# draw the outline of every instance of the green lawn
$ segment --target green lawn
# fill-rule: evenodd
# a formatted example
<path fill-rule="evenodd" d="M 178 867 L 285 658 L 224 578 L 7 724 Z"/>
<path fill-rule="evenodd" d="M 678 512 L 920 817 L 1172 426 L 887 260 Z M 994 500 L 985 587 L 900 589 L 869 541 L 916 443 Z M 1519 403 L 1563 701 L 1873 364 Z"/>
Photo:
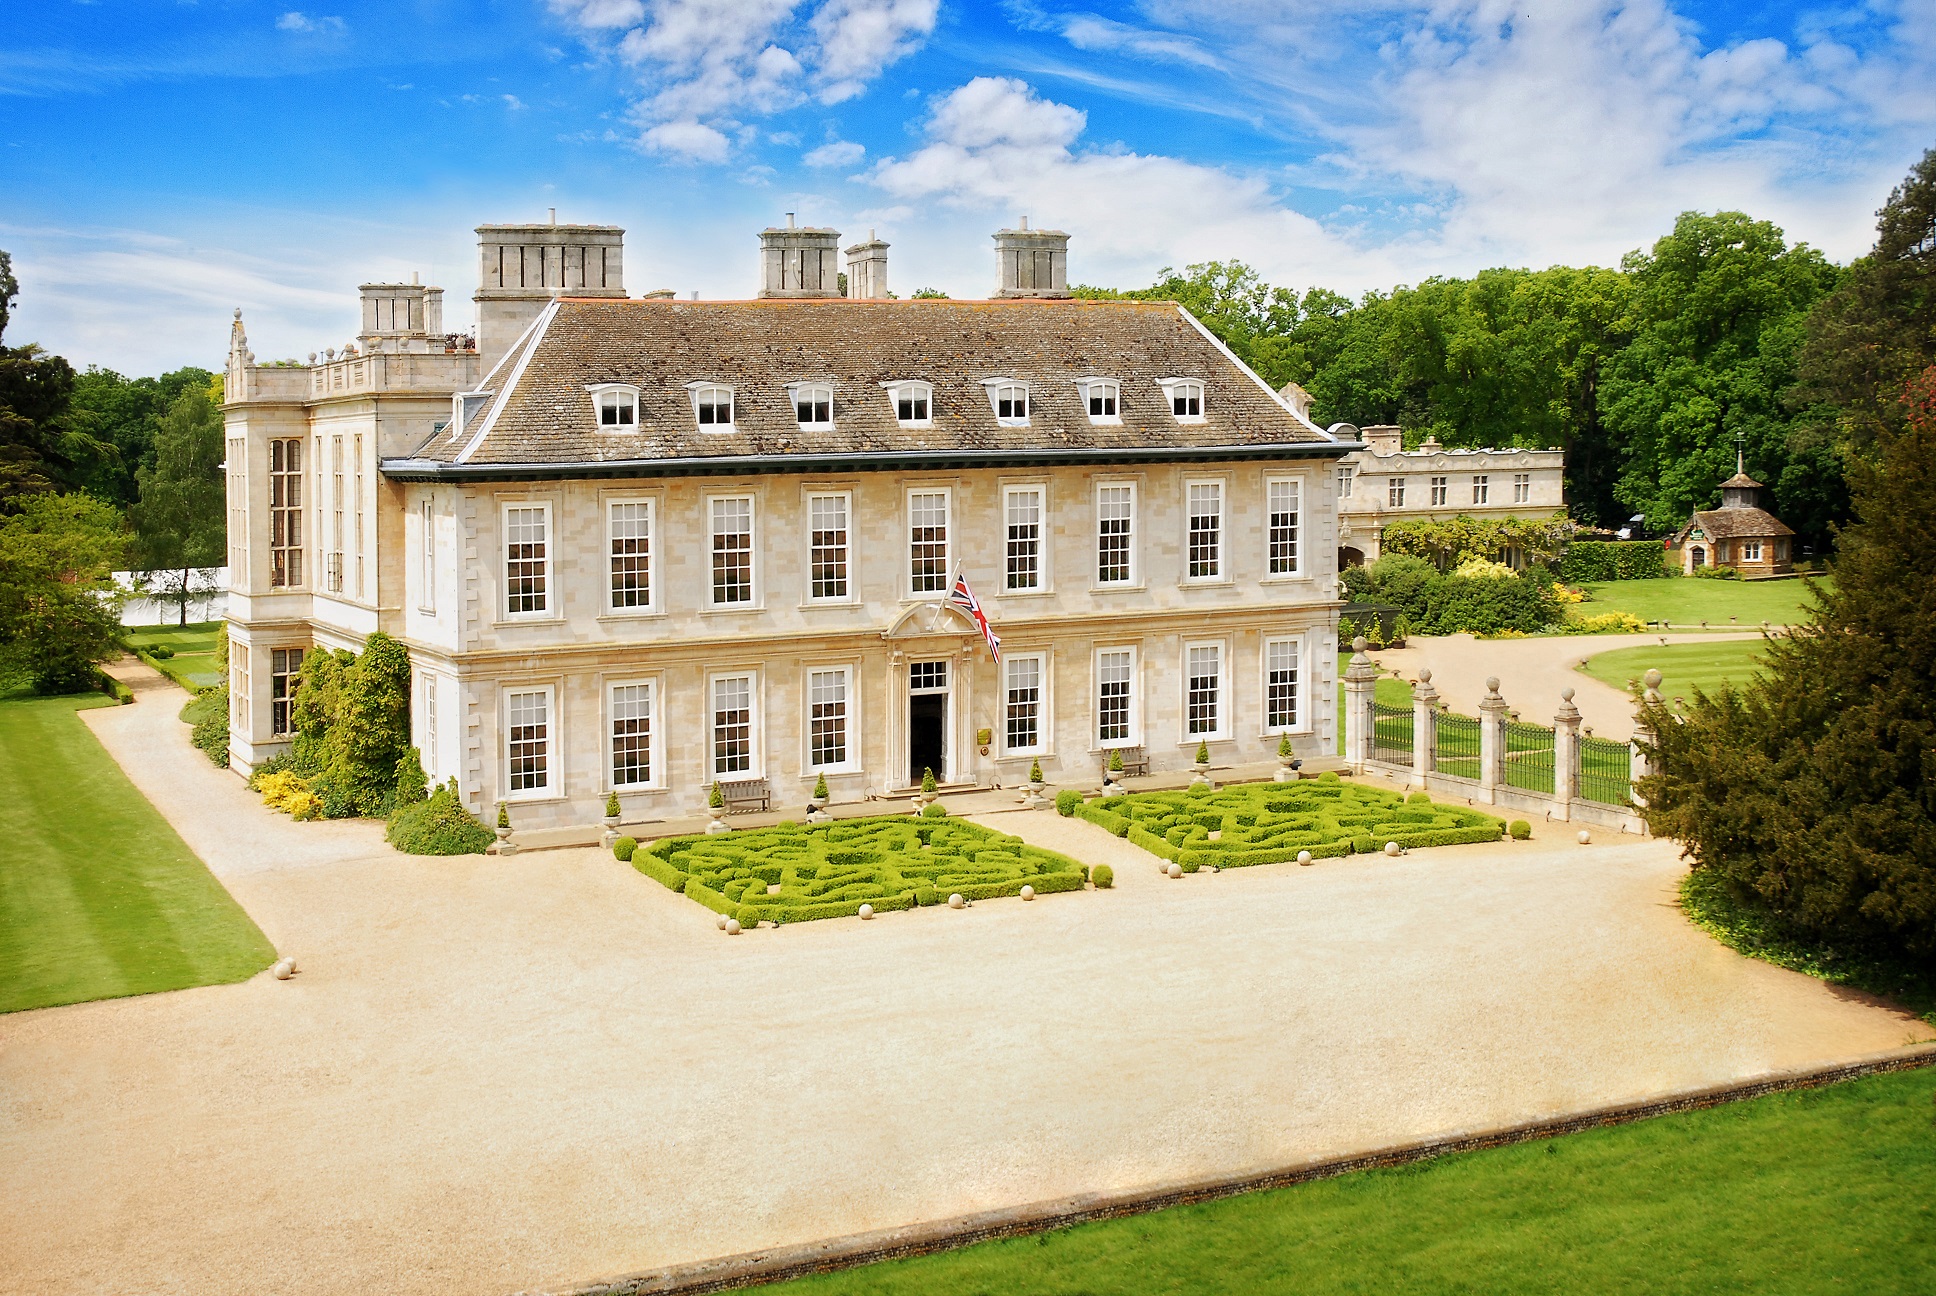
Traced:
<path fill-rule="evenodd" d="M 0 835 L 8 845 L 0 870 L 0 1012 L 242 980 L 269 966 L 275 951 L 254 923 L 115 764 L 76 715 L 77 709 L 113 704 L 104 694 L 32 699 L 15 692 L 0 695 Z"/>
<path fill-rule="evenodd" d="M 1936 1291 L 1936 1140 L 1930 1127 L 1936 1072 L 1925 1068 L 1432 1161 L 797 1280 L 789 1286 L 798 1293 L 947 1296 L 1026 1292 L 1033 1296 L 1188 1293 L 1192 1296 L 1334 1293 L 1435 1296 L 1445 1293 L 1643 1293 L 1666 1296 L 1737 1292 L 1915 1294 Z"/>
<path fill-rule="evenodd" d="M 1724 680 L 1742 687 L 1749 682 L 1766 646 L 1762 639 L 1714 643 L 1649 645 L 1618 649 L 1590 656 L 1580 668 L 1587 674 L 1624 692 L 1630 681 L 1642 678 L 1648 669 L 1658 669 L 1663 675 L 1662 694 L 1669 699 L 1677 696 L 1691 699 L 1696 688 L 1712 694 Z"/>
<path fill-rule="evenodd" d="M 1700 631 L 1705 620 L 1709 629 L 1756 628 L 1764 620 L 1779 626 L 1806 620 L 1807 581 L 1803 579 L 1751 582 L 1679 577 L 1649 580 L 1583 583 L 1591 599 L 1574 610 L 1581 617 L 1625 610 L 1646 621 L 1668 621 L 1674 630 Z"/>
<path fill-rule="evenodd" d="M 191 693 L 205 687 L 221 684 L 225 677 L 225 664 L 215 660 L 214 651 L 222 622 L 209 622 L 180 627 L 163 626 L 130 628 L 127 635 L 130 648 L 148 655 L 154 647 L 165 647 L 173 651 L 173 657 L 159 658 L 149 655 L 146 659 Z"/>

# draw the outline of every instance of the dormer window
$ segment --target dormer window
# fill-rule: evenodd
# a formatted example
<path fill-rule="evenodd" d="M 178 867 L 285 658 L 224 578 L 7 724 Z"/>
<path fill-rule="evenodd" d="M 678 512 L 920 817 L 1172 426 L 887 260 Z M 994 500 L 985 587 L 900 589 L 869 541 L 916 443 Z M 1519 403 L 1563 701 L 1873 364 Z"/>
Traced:
<path fill-rule="evenodd" d="M 592 397 L 600 429 L 613 430 L 631 429 L 637 427 L 638 388 L 629 385 L 617 384 L 597 384 L 586 387 Z"/>
<path fill-rule="evenodd" d="M 907 381 L 882 383 L 894 405 L 897 421 L 900 425 L 908 427 L 931 427 L 932 388 L 925 382 Z"/>
<path fill-rule="evenodd" d="M 983 380 L 998 423 L 1004 426 L 1029 426 L 1029 390 L 1027 385 L 1012 379 L 1002 378 Z"/>
<path fill-rule="evenodd" d="M 787 386 L 795 408 L 797 424 L 804 430 L 827 430 L 833 427 L 833 388 L 825 383 L 797 383 Z"/>
<path fill-rule="evenodd" d="M 703 431 L 729 432 L 734 430 L 734 394 L 731 386 L 707 383 L 688 384 L 694 404 L 696 422 Z"/>
<path fill-rule="evenodd" d="M 1178 422 L 1194 423 L 1203 421 L 1204 399 L 1204 385 L 1201 380 L 1186 378 L 1170 378 L 1157 380 L 1165 391 L 1173 415 Z"/>
<path fill-rule="evenodd" d="M 1101 378 L 1088 378 L 1076 380 L 1089 419 L 1092 424 L 1117 424 L 1121 422 L 1119 411 L 1119 385 L 1116 380 Z"/>

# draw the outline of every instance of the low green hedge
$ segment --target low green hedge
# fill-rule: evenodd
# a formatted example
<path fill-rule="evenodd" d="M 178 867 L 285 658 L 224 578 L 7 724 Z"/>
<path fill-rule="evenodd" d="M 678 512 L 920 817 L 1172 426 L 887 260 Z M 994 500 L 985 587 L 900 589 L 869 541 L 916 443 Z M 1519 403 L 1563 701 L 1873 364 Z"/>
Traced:
<path fill-rule="evenodd" d="M 1221 789 L 1130 793 L 1088 802 L 1073 812 L 1191 873 L 1202 867 L 1232 868 L 1287 862 L 1304 850 L 1319 858 L 1380 851 L 1388 840 L 1407 848 L 1497 841 L 1505 831 L 1504 821 L 1469 808 L 1435 803 L 1421 792 L 1410 795 L 1327 779 L 1289 784 L 1248 784 Z"/>
<path fill-rule="evenodd" d="M 644 874 L 747 927 L 762 921 L 785 923 L 854 915 L 863 903 L 882 913 L 938 904 L 955 892 L 971 900 L 1014 896 L 1027 884 L 1039 895 L 1084 888 L 1083 866 L 1064 856 L 1027 845 L 1022 840 L 955 819 L 895 816 L 804 826 L 795 822 L 730 834 L 669 838 L 636 849 L 630 862 Z"/>
<path fill-rule="evenodd" d="M 1666 550 L 1659 541 L 1573 541 L 1560 558 L 1558 574 L 1566 582 L 1656 579 L 1670 575 L 1665 560 Z"/>

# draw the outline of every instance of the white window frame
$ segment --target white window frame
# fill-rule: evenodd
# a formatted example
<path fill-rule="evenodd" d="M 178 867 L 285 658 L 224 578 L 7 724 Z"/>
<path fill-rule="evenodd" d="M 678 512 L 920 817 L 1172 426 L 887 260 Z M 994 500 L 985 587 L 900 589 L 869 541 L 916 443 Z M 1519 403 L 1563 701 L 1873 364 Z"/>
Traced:
<path fill-rule="evenodd" d="M 1228 544 L 1228 508 L 1229 488 L 1227 479 L 1222 477 L 1193 477 L 1184 479 L 1183 582 L 1194 585 L 1230 584 Z M 1214 569 L 1206 574 L 1193 573 L 1192 537 L 1195 533 L 1194 521 L 1199 516 L 1194 496 L 1199 488 L 1214 488 L 1216 499 L 1216 517 Z"/>
<path fill-rule="evenodd" d="M 707 788 L 714 782 L 731 782 L 765 777 L 764 752 L 763 705 L 761 674 L 757 669 L 724 669 L 707 673 L 703 700 L 705 724 L 704 747 Z M 748 770 L 722 773 L 718 764 L 718 682 L 742 678 L 748 680 Z"/>
<path fill-rule="evenodd" d="M 797 427 L 803 431 L 832 431 L 835 426 L 835 415 L 834 406 L 835 394 L 834 385 L 828 381 L 805 381 L 786 384 L 790 404 L 794 411 Z M 816 418 L 803 420 L 799 418 L 800 407 L 803 403 L 813 405 L 825 403 L 827 416 L 824 420 Z"/>
<path fill-rule="evenodd" d="M 904 492 L 904 534 L 908 546 L 904 557 L 905 587 L 909 599 L 931 599 L 937 596 L 946 598 L 953 569 L 955 517 L 951 487 L 946 485 L 910 485 Z M 935 496 L 942 497 L 944 512 L 940 585 L 924 589 L 916 588 L 914 567 L 915 563 L 915 496 Z"/>
<path fill-rule="evenodd" d="M 559 614 L 555 607 L 556 538 L 551 502 L 536 500 L 502 501 L 500 508 L 500 579 L 505 583 L 499 611 L 506 620 L 517 621 L 548 620 L 558 619 Z M 544 604 L 541 608 L 513 611 L 511 605 L 510 570 L 510 520 L 512 511 L 533 509 L 541 511 L 544 528 L 544 551 L 542 576 L 544 592 Z"/>
<path fill-rule="evenodd" d="M 1336 488 L 1339 500 L 1343 500 L 1349 498 L 1353 495 L 1357 473 L 1356 467 L 1349 465 L 1339 465 L 1336 470 Z"/>
<path fill-rule="evenodd" d="M 695 426 L 702 433 L 731 433 L 737 431 L 736 423 L 738 408 L 736 391 L 732 384 L 712 381 L 696 381 L 687 384 Z M 727 398 L 729 419 L 726 423 L 705 423 L 700 421 L 700 410 L 702 403 L 717 405 L 716 398 L 710 401 L 703 401 L 704 397 L 713 396 L 719 392 L 724 392 Z"/>
<path fill-rule="evenodd" d="M 982 381 L 991 411 L 1000 427 L 1029 427 L 1032 410 L 1032 394 L 1028 383 L 1011 377 L 982 379 Z M 1003 416 L 1000 412 L 1000 403 L 1003 398 L 1003 393 L 1010 389 L 1019 389 L 1023 408 L 1023 414 Z"/>
<path fill-rule="evenodd" d="M 1002 577 L 997 593 L 1007 595 L 1026 595 L 1047 593 L 1051 591 L 1049 568 L 1049 520 L 1048 485 L 1042 482 L 1005 483 L 1002 489 Z M 1011 502 L 1017 495 L 1034 494 L 1037 498 L 1037 513 L 1035 545 L 1035 584 L 1028 586 L 1011 588 L 1009 582 Z"/>
<path fill-rule="evenodd" d="M 737 611 L 758 610 L 762 603 L 758 497 L 751 493 L 724 492 L 717 494 L 707 494 L 703 497 L 706 523 L 705 573 L 706 609 L 710 611 Z M 718 539 L 716 505 L 722 502 L 744 500 L 747 504 L 748 599 L 740 601 L 718 601 L 718 586 L 714 575 L 715 546 Z"/>
<path fill-rule="evenodd" d="M 858 601 L 854 545 L 854 504 L 852 490 L 808 488 L 804 495 L 802 506 L 806 544 L 805 565 L 805 603 L 821 606 L 854 604 Z M 841 548 L 845 593 L 833 595 L 815 594 L 815 548 L 814 502 L 823 499 L 839 499 L 843 515 Z"/>
<path fill-rule="evenodd" d="M 438 692 L 438 676 L 430 672 L 421 672 L 422 688 L 422 739 L 419 745 L 429 782 L 434 786 L 439 782 L 441 773 Z"/>
<path fill-rule="evenodd" d="M 615 496 L 604 499 L 604 550 L 602 572 L 606 615 L 636 616 L 657 614 L 660 606 L 659 545 L 657 500 L 651 496 Z M 616 509 L 624 506 L 643 506 L 645 510 L 645 579 L 647 600 L 639 604 L 621 605 L 616 602 L 611 562 L 616 555 L 613 551 L 615 540 L 614 515 Z"/>
<path fill-rule="evenodd" d="M 436 615 L 436 513 L 433 499 L 426 495 L 419 502 L 419 551 L 420 577 L 417 602 L 418 612 L 429 615 Z"/>
<path fill-rule="evenodd" d="M 1474 474 L 1471 479 L 1472 489 L 1472 504 L 1477 505 L 1489 504 L 1489 474 Z"/>
<path fill-rule="evenodd" d="M 563 745 L 559 740 L 560 717 L 558 711 L 556 686 L 551 684 L 503 685 L 500 696 L 500 731 L 499 750 L 501 799 L 510 802 L 553 800 L 562 797 L 563 773 L 559 761 Z M 512 758 L 513 698 L 540 694 L 545 700 L 545 764 L 546 782 L 540 787 L 513 789 Z"/>
<path fill-rule="evenodd" d="M 1201 424 L 1207 420 L 1207 388 L 1203 379 L 1190 377 L 1169 377 L 1156 380 L 1164 392 L 1166 409 L 1178 424 Z M 1197 413 L 1177 413 L 1176 402 L 1195 398 Z"/>
<path fill-rule="evenodd" d="M 1449 475 L 1434 475 L 1429 478 L 1429 496 L 1430 506 L 1436 508 L 1449 506 Z"/>
<path fill-rule="evenodd" d="M 1306 571 L 1305 555 L 1308 548 L 1306 541 L 1306 479 L 1301 475 L 1269 475 L 1264 480 L 1265 579 L 1295 579 L 1303 576 Z M 1274 507 L 1272 497 L 1273 489 L 1279 486 L 1290 486 L 1294 495 L 1292 531 L 1293 560 L 1289 570 L 1272 570 L 1276 560 L 1272 552 Z"/>
<path fill-rule="evenodd" d="M 636 432 L 639 426 L 640 390 L 636 385 L 617 383 L 586 384 L 585 390 L 591 397 L 595 427 L 600 431 L 619 432 Z M 605 417 L 606 408 L 613 409 L 615 417 L 614 421 L 608 422 Z"/>
<path fill-rule="evenodd" d="M 1103 479 L 1096 482 L 1092 498 L 1094 509 L 1093 539 L 1094 543 L 1091 571 L 1092 585 L 1099 590 L 1141 589 L 1142 577 L 1140 562 L 1140 483 L 1134 480 Z M 1129 527 L 1127 551 L 1127 579 L 1119 581 L 1103 581 L 1101 577 L 1103 506 L 1102 495 L 1105 489 L 1127 489 L 1129 493 Z"/>
<path fill-rule="evenodd" d="M 1763 541 L 1759 539 L 1746 539 L 1741 542 L 1741 562 L 1761 562 L 1762 558 Z"/>
<path fill-rule="evenodd" d="M 1101 377 L 1088 377 L 1075 380 L 1084 412 L 1091 425 L 1118 425 L 1122 424 L 1120 386 L 1119 380 Z M 1099 400 L 1106 403 L 1107 409 L 1102 412 L 1095 411 L 1092 405 Z"/>
<path fill-rule="evenodd" d="M 1400 508 L 1405 507 L 1405 502 L 1407 478 L 1403 476 L 1393 476 L 1387 478 L 1387 508 Z"/>
<path fill-rule="evenodd" d="M 809 664 L 803 668 L 801 687 L 803 704 L 801 717 L 802 769 L 805 774 L 840 774 L 860 771 L 858 740 L 861 732 L 858 711 L 857 670 L 851 662 L 830 664 Z M 844 760 L 819 764 L 814 761 L 813 740 L 814 676 L 822 674 L 836 674 L 843 679 L 844 733 Z"/>
<path fill-rule="evenodd" d="M 1313 660 L 1307 635 L 1266 635 L 1262 642 L 1259 661 L 1262 732 L 1268 736 L 1309 733 L 1312 727 L 1308 701 L 1311 689 L 1309 662 Z M 1289 644 L 1296 654 L 1293 708 L 1296 719 L 1290 725 L 1273 724 L 1270 716 L 1271 656 L 1272 647 Z"/>
<path fill-rule="evenodd" d="M 1100 750 L 1135 747 L 1142 744 L 1142 695 L 1139 652 L 1135 644 L 1097 647 L 1092 655 L 1092 738 Z M 1103 676 L 1101 666 L 1104 655 L 1126 655 L 1128 659 L 1127 728 L 1126 736 L 1119 738 L 1104 738 L 1101 733 Z"/>
<path fill-rule="evenodd" d="M 1181 746 L 1195 747 L 1200 741 L 1224 741 L 1230 736 L 1233 705 L 1231 693 L 1230 645 L 1226 639 L 1184 641 L 1181 646 L 1179 715 L 1182 722 Z M 1216 727 L 1211 731 L 1192 732 L 1190 715 L 1191 665 L 1193 649 L 1214 648 L 1217 652 L 1217 706 Z"/>
<path fill-rule="evenodd" d="M 1053 703 L 1051 685 L 1051 659 L 1046 651 L 1004 653 L 1001 667 L 999 733 L 1003 757 L 1034 757 L 1049 754 L 1052 746 Z M 1011 745 L 1009 741 L 1009 715 L 1011 682 L 1015 668 L 1026 661 L 1036 666 L 1035 732 L 1036 742 L 1032 745 Z"/>
<path fill-rule="evenodd" d="M 664 692 L 660 676 L 616 678 L 604 681 L 603 736 L 606 787 L 622 796 L 637 792 L 661 791 L 668 787 L 664 754 Z M 617 723 L 617 690 L 643 687 L 647 691 L 648 729 L 645 750 L 649 776 L 645 781 L 621 784 L 617 780 L 615 744 Z"/>
<path fill-rule="evenodd" d="M 928 428 L 933 426 L 934 401 L 932 384 L 917 380 L 884 381 L 880 385 L 887 393 L 898 425 L 907 428 Z M 902 419 L 900 415 L 900 404 L 902 400 L 923 401 L 927 412 L 925 417 Z"/>
<path fill-rule="evenodd" d="M 1514 498 L 1513 502 L 1517 504 L 1530 503 L 1531 487 L 1531 473 L 1516 473 L 1513 482 Z"/>

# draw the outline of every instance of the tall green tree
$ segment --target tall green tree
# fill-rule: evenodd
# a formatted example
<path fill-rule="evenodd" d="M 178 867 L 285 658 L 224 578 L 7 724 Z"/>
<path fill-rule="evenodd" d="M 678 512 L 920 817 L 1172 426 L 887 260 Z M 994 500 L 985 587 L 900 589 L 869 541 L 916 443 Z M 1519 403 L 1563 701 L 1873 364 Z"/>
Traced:
<path fill-rule="evenodd" d="M 1936 360 L 1936 149 L 1928 150 L 1878 213 L 1877 239 L 1871 254 L 1852 263 L 1837 290 L 1816 304 L 1808 317 L 1792 401 L 1806 410 L 1798 431 L 1805 447 L 1830 441 L 1867 454 L 1885 431 L 1900 430 L 1907 416 L 1902 395 L 1910 379 Z"/>
<path fill-rule="evenodd" d="M 177 604 L 179 624 L 186 624 L 187 609 L 196 592 L 192 580 L 194 569 L 220 566 L 226 551 L 226 500 L 222 462 L 224 447 L 223 419 L 207 384 L 184 387 L 159 424 L 155 465 L 138 472 L 139 501 L 130 512 L 135 534 L 134 561 L 148 576 L 149 589 L 159 597 Z"/>
<path fill-rule="evenodd" d="M 1910 386 L 1903 429 L 1878 428 L 1879 462 L 1853 456 L 1848 474 L 1856 521 L 1840 534 L 1833 583 L 1814 586 L 1814 621 L 1768 642 L 1762 678 L 1751 688 L 1697 696 L 1684 718 L 1651 707 L 1661 772 L 1640 783 L 1653 831 L 1682 839 L 1698 868 L 1713 870 L 1738 899 L 1760 907 L 1787 928 L 1841 951 L 1936 959 L 1936 690 L 1936 581 L 1929 576 L 1929 550 L 1936 537 L 1936 370 L 1933 365 Z"/>
<path fill-rule="evenodd" d="M 139 498 L 138 472 L 154 466 L 161 422 L 184 389 L 193 386 L 208 387 L 217 377 L 205 368 L 189 366 L 155 377 L 126 377 L 112 370 L 92 366 L 77 375 L 71 401 L 71 422 L 76 429 L 94 438 L 103 449 L 78 473 L 78 487 L 125 509 Z"/>
<path fill-rule="evenodd" d="M 1660 530 L 1677 527 L 1692 511 L 1719 503 L 1719 483 L 1735 472 L 1736 436 L 1744 438 L 1748 470 L 1774 489 L 1774 510 L 1801 535 L 1821 543 L 1847 505 L 1839 464 L 1832 450 L 1799 453 L 1789 442 L 1793 419 L 1781 396 L 1793 382 L 1807 314 L 1837 283 L 1838 269 L 1806 244 L 1788 245 L 1780 228 L 1737 212 L 1687 213 L 1649 251 L 1629 254 L 1622 263 L 1631 285 L 1631 341 L 1614 358 L 1600 387 L 1602 419 L 1623 450 L 1624 462 L 1614 496 Z"/>
<path fill-rule="evenodd" d="M 14 511 L 24 497 L 75 486 L 82 467 L 106 451 L 100 442 L 75 424 L 69 415 L 76 378 L 73 367 L 62 357 L 49 355 L 35 343 L 17 347 L 0 346 L 0 513 Z M 4 335 L 19 288 L 9 254 L 0 250 L 0 338 Z"/>
<path fill-rule="evenodd" d="M 96 666 L 118 653 L 121 634 L 118 599 L 111 575 L 126 549 L 123 519 L 113 507 L 82 494 L 39 493 L 15 499 L 13 514 L 0 518 L 0 657 L 16 669 L 25 669 L 38 693 L 62 693 L 90 687 L 96 678 Z"/>

